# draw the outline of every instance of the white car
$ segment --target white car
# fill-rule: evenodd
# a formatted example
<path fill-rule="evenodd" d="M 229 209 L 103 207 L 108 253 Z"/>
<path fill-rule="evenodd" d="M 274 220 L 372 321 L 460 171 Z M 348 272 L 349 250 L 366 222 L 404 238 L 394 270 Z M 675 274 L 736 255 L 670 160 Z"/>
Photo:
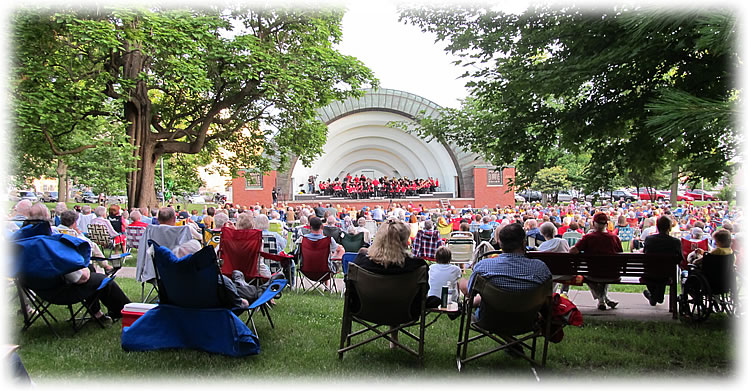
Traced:
<path fill-rule="evenodd" d="M 205 204 L 206 202 L 205 198 L 203 196 L 197 195 L 191 195 L 187 197 L 187 201 L 188 203 L 199 204 Z"/>
<path fill-rule="evenodd" d="M 526 201 L 524 197 L 518 194 L 515 194 L 514 198 L 516 203 L 524 203 Z"/>

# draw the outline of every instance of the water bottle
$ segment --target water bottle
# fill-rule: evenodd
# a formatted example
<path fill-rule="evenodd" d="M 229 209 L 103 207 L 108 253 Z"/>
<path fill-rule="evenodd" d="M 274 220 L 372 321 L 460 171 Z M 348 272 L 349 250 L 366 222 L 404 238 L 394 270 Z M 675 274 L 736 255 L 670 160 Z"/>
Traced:
<path fill-rule="evenodd" d="M 448 285 L 444 285 L 441 290 L 441 307 L 443 308 L 447 308 L 449 301 L 449 287 Z"/>

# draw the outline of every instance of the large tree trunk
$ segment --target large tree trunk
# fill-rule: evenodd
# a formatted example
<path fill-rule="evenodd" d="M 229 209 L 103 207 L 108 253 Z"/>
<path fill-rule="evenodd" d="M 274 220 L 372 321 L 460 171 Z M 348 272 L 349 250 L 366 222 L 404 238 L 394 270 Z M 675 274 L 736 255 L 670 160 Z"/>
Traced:
<path fill-rule="evenodd" d="M 670 204 L 673 206 L 677 205 L 678 186 L 679 180 L 679 166 L 677 163 L 673 163 L 671 175 L 670 198 Z"/>
<path fill-rule="evenodd" d="M 68 185 L 67 176 L 67 164 L 60 158 L 58 158 L 57 166 L 56 170 L 58 181 L 58 202 L 67 202 L 68 198 L 68 190 L 67 183 Z"/>
<path fill-rule="evenodd" d="M 157 207 L 158 203 L 154 187 L 155 163 L 161 155 L 155 155 L 156 141 L 151 138 L 151 123 L 152 117 L 151 104 L 146 83 L 139 79 L 139 75 L 146 67 L 147 57 L 137 48 L 128 48 L 122 58 L 123 75 L 125 79 L 137 80 L 134 88 L 129 91 L 129 102 L 125 104 L 124 115 L 128 124 L 127 133 L 134 148 L 133 154 L 137 158 L 134 169 L 127 177 L 127 188 L 128 206 L 133 207 Z"/>

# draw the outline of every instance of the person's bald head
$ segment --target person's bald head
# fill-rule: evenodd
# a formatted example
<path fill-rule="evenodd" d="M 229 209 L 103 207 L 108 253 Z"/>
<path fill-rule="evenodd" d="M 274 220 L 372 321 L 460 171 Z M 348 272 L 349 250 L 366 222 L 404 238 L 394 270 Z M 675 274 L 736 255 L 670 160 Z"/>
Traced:
<path fill-rule="evenodd" d="M 174 209 L 170 207 L 163 207 L 159 209 L 157 219 L 160 225 L 169 225 L 174 226 L 176 223 L 176 213 Z"/>
<path fill-rule="evenodd" d="M 50 220 L 50 212 L 47 206 L 40 202 L 35 204 L 30 208 L 29 212 L 28 217 L 33 220 Z"/>
<path fill-rule="evenodd" d="M 16 214 L 19 215 L 29 217 L 29 214 L 32 207 L 32 203 L 30 200 L 24 199 L 18 202 L 15 207 Z"/>

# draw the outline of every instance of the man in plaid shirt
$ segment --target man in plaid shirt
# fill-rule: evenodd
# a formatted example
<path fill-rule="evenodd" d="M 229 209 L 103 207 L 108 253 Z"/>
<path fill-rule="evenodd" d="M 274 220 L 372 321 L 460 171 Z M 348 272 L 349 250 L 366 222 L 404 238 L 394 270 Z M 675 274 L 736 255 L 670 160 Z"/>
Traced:
<path fill-rule="evenodd" d="M 433 222 L 427 219 L 424 223 L 424 229 L 418 231 L 413 241 L 412 250 L 414 257 L 417 257 L 434 259 L 436 251 L 443 243 L 438 231 L 433 228 Z"/>
<path fill-rule="evenodd" d="M 493 285 L 504 290 L 515 292 L 519 292 L 531 290 L 551 279 L 552 275 L 546 264 L 539 260 L 525 257 L 525 232 L 520 224 L 515 223 L 506 226 L 498 233 L 503 253 L 497 257 L 483 259 L 473 266 L 473 273 L 469 280 L 461 279 L 459 283 L 460 289 L 466 296 L 472 286 L 475 274 L 485 278 Z M 475 297 L 474 306 L 478 306 L 481 298 Z"/>

